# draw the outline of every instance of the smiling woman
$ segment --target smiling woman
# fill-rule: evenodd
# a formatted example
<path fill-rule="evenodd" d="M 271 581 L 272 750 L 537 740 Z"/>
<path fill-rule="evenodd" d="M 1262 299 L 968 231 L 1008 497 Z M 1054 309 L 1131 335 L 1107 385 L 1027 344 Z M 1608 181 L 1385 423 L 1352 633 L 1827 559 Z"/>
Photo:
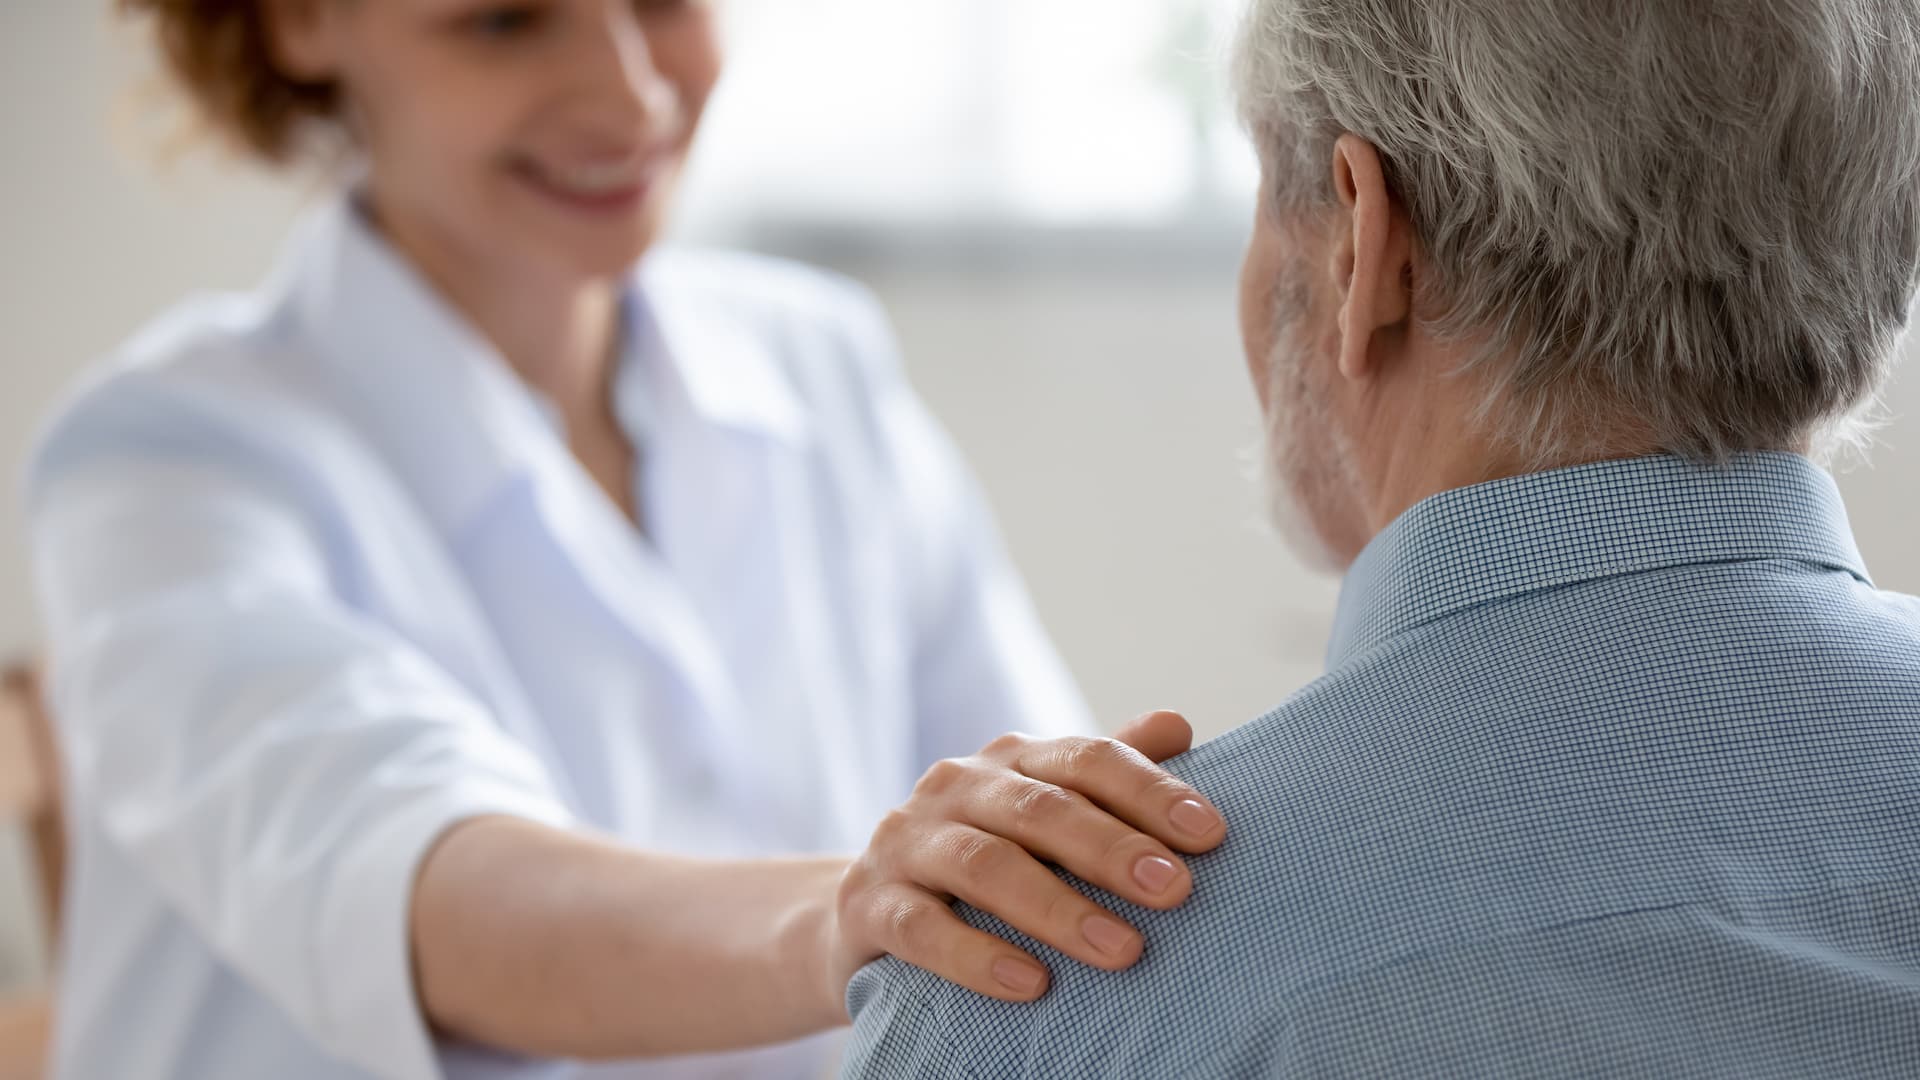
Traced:
<path fill-rule="evenodd" d="M 56 1067 L 61 1076 L 466 1078 L 568 1074 L 561 1059 L 608 1059 L 591 1076 L 817 1075 L 822 1046 L 801 1040 L 845 1021 L 844 991 L 855 969 L 888 951 L 991 997 L 1026 1002 L 1046 991 L 1048 972 L 1024 950 L 960 924 L 946 902 L 964 898 L 1082 963 L 1119 970 L 1142 955 L 1139 934 L 1048 872 L 1043 858 L 1140 905 L 1177 906 L 1193 886 L 1180 855 L 1217 846 L 1226 826 L 1203 798 L 1151 764 L 1188 746 L 1184 720 L 1155 713 L 1114 741 L 1096 739 L 963 466 L 902 378 L 879 310 L 852 284 L 768 259 L 652 250 L 721 64 L 715 11 L 697 0 L 123 0 L 154 27 L 163 54 L 211 128 L 278 166 L 343 155 L 348 179 L 293 238 L 280 270 L 255 294 L 185 303 L 131 342 L 53 421 L 31 467 L 29 511 L 75 813 Z"/>
<path fill-rule="evenodd" d="M 273 24 L 273 51 L 299 84 L 351 86 L 346 117 L 351 137 L 372 165 L 368 189 L 386 230 L 443 287 L 460 277 L 455 264 L 544 264 L 549 274 L 610 274 L 624 271 L 654 241 L 665 221 L 668 198 L 721 69 L 713 8 L 705 2 L 655 0 L 616 14 L 637 32 L 611 33 L 605 5 L 569 3 L 474 3 L 469 0 L 424 0 L 366 5 L 282 2 L 287 14 Z"/>

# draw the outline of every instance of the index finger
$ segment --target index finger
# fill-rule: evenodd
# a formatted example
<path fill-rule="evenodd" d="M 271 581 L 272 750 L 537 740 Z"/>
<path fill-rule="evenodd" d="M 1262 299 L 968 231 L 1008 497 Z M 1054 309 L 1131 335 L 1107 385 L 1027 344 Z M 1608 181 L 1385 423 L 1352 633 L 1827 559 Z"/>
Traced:
<path fill-rule="evenodd" d="M 1121 741 L 1102 738 L 1066 738 L 1028 743 L 1013 762 L 1024 775 L 1082 795 L 1114 817 L 1178 851 L 1191 854 L 1212 850 L 1226 839 L 1226 821 L 1210 800 Z"/>

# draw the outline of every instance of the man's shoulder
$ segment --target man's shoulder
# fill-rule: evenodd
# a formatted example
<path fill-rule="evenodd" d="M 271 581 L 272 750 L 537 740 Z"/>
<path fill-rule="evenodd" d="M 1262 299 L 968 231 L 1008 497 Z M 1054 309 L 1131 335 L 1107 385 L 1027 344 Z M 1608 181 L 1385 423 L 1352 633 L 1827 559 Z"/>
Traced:
<path fill-rule="evenodd" d="M 1487 943 L 1521 941 L 1672 904 L 1762 906 L 1838 868 L 1859 881 L 1895 880 L 1920 809 L 1920 784 L 1902 781 L 1896 816 L 1886 781 L 1920 726 L 1920 606 L 1906 598 L 1760 566 L 1674 580 L 1622 580 L 1487 609 L 1415 630 L 1317 680 L 1268 714 L 1168 764 L 1222 808 L 1231 833 L 1219 851 L 1192 859 L 1195 896 L 1178 912 L 1148 912 L 1081 884 L 1081 889 L 1143 930 L 1148 950 L 1135 969 L 1115 974 L 1080 967 L 978 912 L 961 909 L 972 924 L 1016 941 L 1050 966 L 1053 988 L 1040 1003 L 1022 1006 L 985 1001 L 891 960 L 862 973 L 851 1000 L 858 1021 L 851 1076 L 1192 1075 L 1209 1054 L 1286 1054 L 1274 1035 L 1311 1022 L 1330 987 L 1349 987 L 1412 957 L 1456 956 L 1462 973 L 1485 961 Z M 1735 856 L 1769 868 L 1758 880 L 1715 869 Z M 1566 632 L 1540 635 L 1541 620 L 1559 620 Z"/>
<path fill-rule="evenodd" d="M 1420 805 L 1445 757 L 1430 752 L 1439 736 L 1420 721 L 1422 699 L 1412 693 L 1407 655 L 1387 649 L 1313 681 L 1259 718 L 1166 763 L 1169 771 L 1207 794 L 1229 821 L 1228 841 L 1212 853 L 1188 858 L 1196 889 L 1187 904 L 1172 913 L 1144 909 L 1073 878 L 1068 882 L 1142 931 L 1148 946 L 1138 965 L 1118 974 L 1084 967 L 974 908 L 957 909 L 968 923 L 1012 941 L 1044 962 L 1053 976 L 1048 994 L 1038 1003 L 1019 1005 L 987 1000 L 889 957 L 862 971 L 850 988 L 849 1006 L 856 1023 L 847 1076 L 1039 1077 L 1065 1075 L 1190 1075 L 1212 1055 L 1281 1052 L 1262 1032 L 1283 1028 L 1301 993 L 1424 942 L 1432 927 L 1395 927 L 1417 891 L 1402 876 L 1401 858 L 1420 846 L 1413 827 L 1434 817 Z M 1449 693 L 1428 681 L 1420 691 Z"/>
<path fill-rule="evenodd" d="M 1308 735 L 1320 715 L 1341 709 L 1335 694 L 1345 677 L 1321 679 L 1260 720 L 1228 733 L 1167 764 L 1169 770 L 1205 791 L 1230 819 L 1230 837 L 1219 851 L 1188 859 L 1197 885 L 1192 899 L 1176 912 L 1151 912 L 1071 877 L 1068 882 L 1143 931 L 1148 949 L 1136 967 L 1116 974 L 1082 966 L 980 911 L 963 906 L 958 911 L 971 924 L 1012 941 L 1046 963 L 1052 977 L 1048 994 L 1036 1004 L 1011 1004 L 982 998 L 890 957 L 867 967 L 849 987 L 849 1008 L 856 1021 L 846 1076 L 1041 1077 L 1076 1075 L 1191 1075 L 1198 1060 L 1227 1048 L 1226 1032 L 1261 1024 L 1277 1010 L 1287 982 L 1274 965 L 1290 938 L 1271 918 L 1275 896 L 1266 883 L 1302 852 L 1277 841 L 1314 832 L 1314 792 L 1296 800 L 1280 787 L 1287 779 L 1264 774 L 1267 762 L 1287 755 L 1284 745 Z"/>

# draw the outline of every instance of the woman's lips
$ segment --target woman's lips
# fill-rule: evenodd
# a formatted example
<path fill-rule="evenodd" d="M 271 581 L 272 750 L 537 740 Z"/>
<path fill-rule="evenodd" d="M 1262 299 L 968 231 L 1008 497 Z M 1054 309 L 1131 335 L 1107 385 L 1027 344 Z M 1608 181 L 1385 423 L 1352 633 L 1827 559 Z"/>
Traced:
<path fill-rule="evenodd" d="M 512 171 L 524 181 L 551 200 L 576 210 L 601 215 L 616 214 L 633 210 L 645 202 L 672 159 L 670 154 L 663 152 L 625 161 L 560 167 L 546 166 L 525 158 L 515 162 Z"/>

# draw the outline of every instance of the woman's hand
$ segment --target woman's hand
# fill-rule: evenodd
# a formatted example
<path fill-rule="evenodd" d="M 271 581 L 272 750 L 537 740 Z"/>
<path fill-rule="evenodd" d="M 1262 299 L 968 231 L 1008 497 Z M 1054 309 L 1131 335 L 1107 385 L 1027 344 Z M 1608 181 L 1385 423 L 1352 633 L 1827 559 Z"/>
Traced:
<path fill-rule="evenodd" d="M 1189 897 L 1193 882 L 1177 852 L 1200 853 L 1223 842 L 1227 826 L 1207 799 L 1153 764 L 1187 751 L 1192 729 L 1177 713 L 1159 712 L 1138 719 L 1113 739 L 1001 737 L 973 757 L 939 762 L 925 774 L 907 803 L 889 815 L 841 879 L 832 931 L 831 990 L 843 999 L 845 986 L 860 967 L 887 952 L 980 994 L 1008 1001 L 1029 1001 L 1044 994 L 1049 976 L 1043 965 L 1008 942 L 965 925 L 948 906 L 954 898 L 995 915 L 1022 932 L 1086 964 L 1113 971 L 1136 963 L 1144 946 L 1138 932 L 1063 882 L 1042 860 L 1136 904 L 1157 909 L 1175 908 Z"/>
<path fill-rule="evenodd" d="M 474 817 L 447 830 L 424 858 L 411 897 L 408 926 L 419 1001 L 430 1022 L 444 1034 L 523 1055 L 608 1060 L 708 1052 L 788 1040 L 846 1022 L 845 988 L 860 966 L 888 952 L 982 994 L 1014 1002 L 1037 998 L 1047 987 L 1046 969 L 1008 942 L 964 925 L 948 907 L 958 897 L 1079 960 L 1105 969 L 1124 969 L 1142 954 L 1139 934 L 1065 884 L 1041 859 L 1146 907 L 1170 908 L 1186 900 L 1193 884 L 1177 853 L 1209 850 L 1225 839 L 1226 827 L 1206 799 L 1152 764 L 1187 750 L 1193 735 L 1182 717 L 1158 712 L 1129 725 L 1115 740 L 1002 738 L 974 757 L 937 764 L 857 859 L 703 860 L 634 850 L 610 838 L 510 817 Z"/>

